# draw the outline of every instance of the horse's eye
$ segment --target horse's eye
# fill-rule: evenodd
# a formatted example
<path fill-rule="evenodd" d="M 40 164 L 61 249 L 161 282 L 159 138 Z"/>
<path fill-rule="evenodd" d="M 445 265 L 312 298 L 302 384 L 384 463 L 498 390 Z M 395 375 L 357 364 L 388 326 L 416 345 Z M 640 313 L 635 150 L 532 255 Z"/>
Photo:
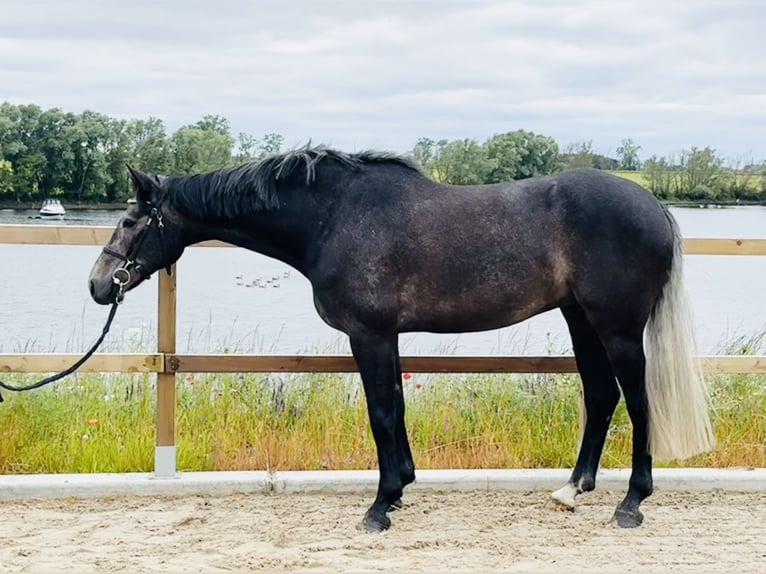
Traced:
<path fill-rule="evenodd" d="M 131 228 L 135 226 L 136 222 L 135 220 L 129 219 L 124 219 L 122 222 L 122 227 L 125 228 Z"/>

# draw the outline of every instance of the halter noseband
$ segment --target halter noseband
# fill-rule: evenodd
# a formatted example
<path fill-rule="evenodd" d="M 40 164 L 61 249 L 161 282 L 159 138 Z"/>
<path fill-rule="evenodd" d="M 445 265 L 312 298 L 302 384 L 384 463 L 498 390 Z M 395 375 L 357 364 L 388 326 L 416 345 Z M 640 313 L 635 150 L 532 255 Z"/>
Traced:
<path fill-rule="evenodd" d="M 114 270 L 112 277 L 113 282 L 118 286 L 118 291 L 115 300 L 118 304 L 124 299 L 124 286 L 131 280 L 131 268 L 140 274 L 144 280 L 149 279 L 152 272 L 147 272 L 144 266 L 138 262 L 136 256 L 141 246 L 148 235 L 149 229 L 154 221 L 156 220 L 160 235 L 160 240 L 163 252 L 163 259 L 166 259 L 164 237 L 164 225 L 163 216 L 160 210 L 160 204 L 152 207 L 148 218 L 143 228 L 127 254 L 123 254 L 113 249 L 107 245 L 102 248 L 103 252 L 113 257 L 123 261 L 123 265 Z M 169 264 L 165 269 L 170 276 L 171 268 Z"/>

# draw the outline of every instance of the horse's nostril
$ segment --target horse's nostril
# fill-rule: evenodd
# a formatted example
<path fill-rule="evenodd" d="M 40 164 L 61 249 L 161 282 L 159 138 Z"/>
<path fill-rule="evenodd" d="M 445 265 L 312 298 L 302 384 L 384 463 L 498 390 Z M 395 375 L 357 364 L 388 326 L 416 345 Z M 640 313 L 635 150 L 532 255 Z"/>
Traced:
<path fill-rule="evenodd" d="M 90 280 L 89 283 L 89 288 L 91 296 L 94 296 L 95 294 L 95 284 L 93 280 Z"/>

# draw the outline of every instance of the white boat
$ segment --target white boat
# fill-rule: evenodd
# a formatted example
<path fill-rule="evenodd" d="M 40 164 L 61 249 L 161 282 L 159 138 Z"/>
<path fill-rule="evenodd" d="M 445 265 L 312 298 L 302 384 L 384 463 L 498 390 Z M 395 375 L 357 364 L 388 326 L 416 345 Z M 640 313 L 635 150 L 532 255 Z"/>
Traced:
<path fill-rule="evenodd" d="M 57 219 L 62 219 L 66 212 L 60 200 L 58 199 L 49 198 L 44 201 L 38 215 L 44 218 Z"/>

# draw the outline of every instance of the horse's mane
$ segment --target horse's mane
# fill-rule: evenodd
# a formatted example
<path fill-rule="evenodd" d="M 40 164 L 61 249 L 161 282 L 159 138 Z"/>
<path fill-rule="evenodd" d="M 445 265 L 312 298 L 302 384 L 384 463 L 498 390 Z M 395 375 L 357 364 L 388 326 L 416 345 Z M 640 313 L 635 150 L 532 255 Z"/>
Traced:
<path fill-rule="evenodd" d="M 183 214 L 197 219 L 228 219 L 259 211 L 278 209 L 277 181 L 293 175 L 303 175 L 307 189 L 316 179 L 317 164 L 332 160 L 340 167 L 350 172 L 358 172 L 377 164 L 395 164 L 421 173 L 414 161 L 406 157 L 384 152 L 368 151 L 350 154 L 320 146 L 314 147 L 307 146 L 301 148 L 270 156 L 262 160 L 191 176 L 171 176 L 163 179 L 167 193 L 166 199 Z"/>

